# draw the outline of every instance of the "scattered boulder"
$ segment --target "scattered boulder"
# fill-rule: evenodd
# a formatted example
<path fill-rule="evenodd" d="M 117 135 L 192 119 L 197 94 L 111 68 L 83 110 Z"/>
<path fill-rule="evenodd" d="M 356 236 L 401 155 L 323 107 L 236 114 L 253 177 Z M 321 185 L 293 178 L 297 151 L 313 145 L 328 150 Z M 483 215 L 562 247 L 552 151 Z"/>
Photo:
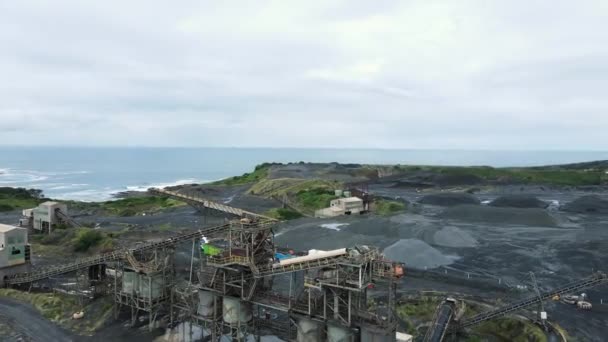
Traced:
<path fill-rule="evenodd" d="M 596 195 L 587 195 L 579 198 L 567 204 L 560 209 L 567 212 L 577 213 L 592 214 L 608 214 L 608 200 L 602 198 Z"/>
<path fill-rule="evenodd" d="M 515 194 L 513 195 L 508 195 L 499 197 L 489 203 L 490 206 L 499 207 L 525 208 L 538 208 L 545 209 L 548 207 L 549 203 L 543 201 L 533 196 L 527 195 L 523 195 Z"/>
<path fill-rule="evenodd" d="M 500 225 L 514 225 L 554 227 L 558 225 L 555 219 L 545 210 L 537 208 L 517 208 L 497 207 L 473 205 L 460 205 L 448 208 L 440 215 L 444 218 L 465 221 L 481 222 Z"/>
<path fill-rule="evenodd" d="M 474 196 L 468 193 L 437 193 L 424 196 L 419 201 L 419 203 L 432 205 L 443 206 L 453 206 L 467 204 L 480 204 L 480 201 Z"/>

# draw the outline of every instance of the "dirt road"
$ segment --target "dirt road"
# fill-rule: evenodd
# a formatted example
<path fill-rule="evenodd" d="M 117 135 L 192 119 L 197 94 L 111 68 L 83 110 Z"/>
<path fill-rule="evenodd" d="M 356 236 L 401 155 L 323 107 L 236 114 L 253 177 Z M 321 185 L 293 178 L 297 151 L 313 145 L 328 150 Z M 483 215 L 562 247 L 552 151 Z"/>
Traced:
<path fill-rule="evenodd" d="M 74 341 L 74 337 L 68 332 L 46 319 L 31 306 L 24 303 L 6 298 L 0 298 L 0 321 L 9 327 L 13 332 L 12 336 L 0 336 L 0 341 L 31 341 L 35 342 L 40 341 L 42 342 L 47 341 L 65 342 Z"/>

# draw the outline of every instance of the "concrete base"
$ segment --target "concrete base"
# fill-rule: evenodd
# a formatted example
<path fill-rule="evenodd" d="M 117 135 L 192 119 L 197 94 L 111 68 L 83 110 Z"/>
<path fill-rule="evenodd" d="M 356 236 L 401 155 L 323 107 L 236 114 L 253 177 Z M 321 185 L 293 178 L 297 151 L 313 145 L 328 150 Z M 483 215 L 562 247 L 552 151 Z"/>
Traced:
<path fill-rule="evenodd" d="M 29 272 L 31 269 L 31 264 L 29 263 L 24 263 L 26 264 L 12 266 L 1 268 L 0 269 L 0 287 L 4 287 L 4 281 L 5 277 L 18 273 L 22 273 Z"/>

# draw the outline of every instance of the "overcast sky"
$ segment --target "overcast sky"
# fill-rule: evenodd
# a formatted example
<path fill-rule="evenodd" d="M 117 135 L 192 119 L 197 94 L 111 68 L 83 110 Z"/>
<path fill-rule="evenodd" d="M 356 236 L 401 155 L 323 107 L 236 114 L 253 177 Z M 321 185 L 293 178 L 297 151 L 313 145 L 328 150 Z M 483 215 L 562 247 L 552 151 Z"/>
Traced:
<path fill-rule="evenodd" d="M 223 146 L 511 149 L 559 149 L 608 150 L 608 1 L 459 0 L 379 1 L 328 0 L 310 1 L 152 1 L 44 1 L 0 1 L 0 145 Z"/>

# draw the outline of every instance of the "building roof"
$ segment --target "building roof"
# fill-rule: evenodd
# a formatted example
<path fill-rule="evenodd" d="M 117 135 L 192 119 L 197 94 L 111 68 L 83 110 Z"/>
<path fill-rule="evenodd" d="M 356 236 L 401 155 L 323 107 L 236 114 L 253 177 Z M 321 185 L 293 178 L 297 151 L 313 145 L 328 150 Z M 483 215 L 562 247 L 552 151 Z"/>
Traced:
<path fill-rule="evenodd" d="M 0 223 L 0 233 L 4 233 L 10 231 L 14 229 L 22 229 L 22 228 L 11 225 L 3 224 Z"/>
<path fill-rule="evenodd" d="M 412 341 L 413 337 L 414 336 L 404 333 L 400 332 L 396 332 L 396 340 L 399 341 Z"/>
<path fill-rule="evenodd" d="M 59 204 L 59 202 L 51 201 L 48 201 L 41 203 L 40 206 L 50 206 L 54 205 Z"/>
<path fill-rule="evenodd" d="M 347 197 L 349 198 L 344 198 L 340 199 L 341 201 L 346 202 L 362 202 L 363 200 L 357 197 Z"/>

